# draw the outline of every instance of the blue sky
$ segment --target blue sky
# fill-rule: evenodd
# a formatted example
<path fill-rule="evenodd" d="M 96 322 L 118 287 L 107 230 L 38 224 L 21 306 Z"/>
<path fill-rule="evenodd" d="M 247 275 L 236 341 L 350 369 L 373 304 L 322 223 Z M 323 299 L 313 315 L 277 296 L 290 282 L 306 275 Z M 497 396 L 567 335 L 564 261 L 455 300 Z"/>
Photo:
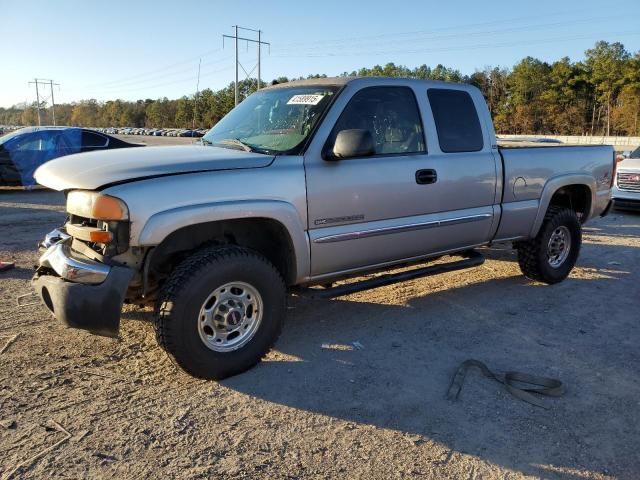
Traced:
<path fill-rule="evenodd" d="M 271 42 L 271 52 L 263 51 L 262 78 L 268 80 L 283 75 L 291 77 L 316 73 L 338 74 L 365 66 L 394 62 L 412 67 L 425 63 L 431 66 L 441 63 L 468 74 L 487 65 L 510 66 L 528 54 L 550 62 L 565 55 L 576 61 L 597 40 L 620 41 L 632 52 L 640 51 L 640 2 L 628 0 L 604 2 L 592 0 L 548 1 L 476 1 L 437 2 L 422 0 L 357 2 L 326 0 L 321 2 L 287 1 L 131 1 L 111 0 L 107 2 L 66 0 L 18 2 L 14 0 L 0 0 L 0 59 L 0 107 L 35 100 L 35 89 L 27 83 L 35 77 L 53 79 L 62 85 L 54 91 L 57 103 L 89 98 L 105 99 L 174 98 L 195 92 L 198 58 L 202 58 L 201 88 L 221 88 L 234 80 L 233 45 L 227 42 L 222 49 L 222 33 L 231 34 L 234 24 L 263 30 L 263 40 Z M 248 72 L 255 65 L 256 47 L 240 45 L 241 60 Z"/>

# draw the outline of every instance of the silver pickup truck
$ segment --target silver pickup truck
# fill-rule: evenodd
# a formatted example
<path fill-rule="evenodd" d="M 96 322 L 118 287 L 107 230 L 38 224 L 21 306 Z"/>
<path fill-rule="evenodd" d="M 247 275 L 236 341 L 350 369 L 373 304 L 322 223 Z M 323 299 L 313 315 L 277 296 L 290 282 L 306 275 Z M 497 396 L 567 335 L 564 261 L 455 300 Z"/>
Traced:
<path fill-rule="evenodd" d="M 288 293 L 334 296 L 409 278 L 478 265 L 483 257 L 472 249 L 496 242 L 513 242 L 522 272 L 533 280 L 553 284 L 566 278 L 575 264 L 581 247 L 581 224 L 609 210 L 615 165 L 614 151 L 610 146 L 497 145 L 490 115 L 480 92 L 470 85 L 403 79 L 369 78 L 337 78 L 300 81 L 265 88 L 247 98 L 210 130 L 199 145 L 129 149 L 72 155 L 48 163 L 35 172 L 38 183 L 66 193 L 67 224 L 47 235 L 41 246 L 44 251 L 32 283 L 48 308 L 64 325 L 117 337 L 123 303 L 155 305 L 154 321 L 158 342 L 183 369 L 199 378 L 221 379 L 254 366 L 274 344 L 282 329 Z M 335 286 L 335 281 L 448 255 L 460 258 Z"/>

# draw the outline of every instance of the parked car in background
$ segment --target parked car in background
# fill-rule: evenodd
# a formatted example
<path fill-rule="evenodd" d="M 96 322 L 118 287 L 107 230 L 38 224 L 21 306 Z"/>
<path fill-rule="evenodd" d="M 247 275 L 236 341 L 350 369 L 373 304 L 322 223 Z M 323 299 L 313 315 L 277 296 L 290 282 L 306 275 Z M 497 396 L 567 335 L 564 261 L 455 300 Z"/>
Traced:
<path fill-rule="evenodd" d="M 616 178 L 613 190 L 614 206 L 618 209 L 636 209 L 640 210 L 640 146 L 632 151 L 628 151 L 619 156 L 619 160 Z"/>
<path fill-rule="evenodd" d="M 126 142 L 111 136 L 88 129 L 71 127 L 27 127 L 13 132 L 0 138 L 0 186 L 32 186 L 36 184 L 33 174 L 37 168 L 52 159 L 81 152 L 143 146 Z"/>

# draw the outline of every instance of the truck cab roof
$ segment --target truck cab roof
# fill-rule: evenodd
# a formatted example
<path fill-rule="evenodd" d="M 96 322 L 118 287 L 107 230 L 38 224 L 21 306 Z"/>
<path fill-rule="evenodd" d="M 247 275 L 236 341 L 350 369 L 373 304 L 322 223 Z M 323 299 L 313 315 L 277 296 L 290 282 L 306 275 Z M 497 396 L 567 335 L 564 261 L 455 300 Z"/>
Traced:
<path fill-rule="evenodd" d="M 474 90 L 477 88 L 468 84 L 442 81 L 436 80 L 428 80 L 405 77 L 346 76 L 344 77 L 337 77 L 315 78 L 300 80 L 295 80 L 266 87 L 263 89 L 271 89 L 310 86 L 337 86 L 341 87 L 350 84 L 378 86 L 387 85 L 411 85 L 436 88 L 455 88 L 469 90 Z"/>

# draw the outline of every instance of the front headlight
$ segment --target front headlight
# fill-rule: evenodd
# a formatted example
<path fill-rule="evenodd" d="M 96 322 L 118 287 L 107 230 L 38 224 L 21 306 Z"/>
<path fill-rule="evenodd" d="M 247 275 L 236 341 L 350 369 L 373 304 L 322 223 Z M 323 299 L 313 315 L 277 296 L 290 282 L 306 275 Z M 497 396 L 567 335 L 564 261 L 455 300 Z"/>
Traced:
<path fill-rule="evenodd" d="M 72 191 L 68 194 L 66 208 L 68 213 L 81 217 L 99 220 L 129 220 L 128 209 L 125 203 L 118 198 L 97 192 L 76 190 Z"/>

